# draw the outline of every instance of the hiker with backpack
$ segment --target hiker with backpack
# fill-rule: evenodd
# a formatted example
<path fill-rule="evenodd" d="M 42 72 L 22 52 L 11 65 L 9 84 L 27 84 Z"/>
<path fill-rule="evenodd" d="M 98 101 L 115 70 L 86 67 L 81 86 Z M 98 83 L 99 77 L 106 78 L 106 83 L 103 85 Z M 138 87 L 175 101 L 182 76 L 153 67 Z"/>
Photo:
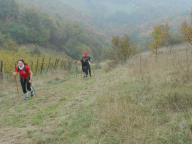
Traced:
<path fill-rule="evenodd" d="M 83 54 L 81 61 L 82 66 L 82 70 L 84 74 L 84 78 L 87 77 L 88 77 L 88 73 L 91 78 L 91 66 L 90 65 L 91 61 L 91 57 L 90 57 L 88 52 L 86 52 L 84 53 Z"/>
<path fill-rule="evenodd" d="M 23 59 L 22 59 L 18 60 L 18 61 L 15 72 L 13 74 L 15 77 L 18 73 L 20 77 L 20 81 L 24 96 L 25 101 L 26 100 L 29 99 L 29 98 L 34 96 L 34 90 L 32 88 L 32 82 L 33 74 L 30 67 L 29 68 L 29 64 L 28 66 Z"/>

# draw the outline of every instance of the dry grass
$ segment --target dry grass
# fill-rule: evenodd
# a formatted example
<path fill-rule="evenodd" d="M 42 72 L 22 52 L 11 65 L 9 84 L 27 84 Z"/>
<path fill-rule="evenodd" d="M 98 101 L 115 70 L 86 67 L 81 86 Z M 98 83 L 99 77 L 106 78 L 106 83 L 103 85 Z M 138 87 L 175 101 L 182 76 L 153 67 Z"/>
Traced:
<path fill-rule="evenodd" d="M 171 54 L 165 51 L 161 53 L 157 58 L 150 55 L 140 55 L 129 61 L 127 65 L 121 66 L 114 71 L 108 74 L 107 78 L 108 82 L 104 84 L 105 90 L 101 95 L 97 97 L 97 102 L 99 111 L 97 111 L 97 116 L 100 120 L 97 124 L 99 128 L 101 143 L 135 144 L 139 143 L 154 144 L 168 143 L 169 144 L 175 143 L 182 144 L 191 143 L 191 129 L 192 123 L 191 119 L 192 105 L 192 89 L 191 77 L 192 69 L 191 65 L 192 59 L 191 54 L 186 52 L 186 51 L 182 49 L 180 50 L 176 50 Z"/>
<path fill-rule="evenodd" d="M 19 97 L 19 100 L 13 101 L 16 96 L 14 93 L 15 90 L 10 88 L 5 89 L 10 83 L 5 82 L 0 87 L 0 111 L 1 115 L 0 122 L 0 143 L 4 144 L 11 142 L 17 144 L 27 143 L 32 144 L 125 144 L 190 144 L 192 140 L 191 128 L 192 126 L 192 119 L 191 115 L 192 109 L 192 69 L 191 65 L 192 59 L 190 52 L 186 57 L 186 51 L 182 49 L 176 50 L 171 54 L 165 52 L 160 54 L 157 58 L 150 55 L 139 55 L 130 60 L 128 63 L 122 66 L 118 66 L 114 69 L 108 71 L 102 70 L 98 70 L 94 78 L 85 80 L 77 76 L 71 76 L 66 73 L 60 72 L 52 74 L 47 74 L 40 77 L 36 77 L 35 86 L 38 90 L 38 97 L 28 102 L 24 102 Z"/>

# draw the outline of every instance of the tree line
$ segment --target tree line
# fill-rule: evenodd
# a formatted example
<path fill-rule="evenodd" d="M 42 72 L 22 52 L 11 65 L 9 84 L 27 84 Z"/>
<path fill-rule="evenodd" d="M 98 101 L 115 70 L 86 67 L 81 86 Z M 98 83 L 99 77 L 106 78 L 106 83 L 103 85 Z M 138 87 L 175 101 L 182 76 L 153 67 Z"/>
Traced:
<path fill-rule="evenodd" d="M 73 58 L 79 58 L 82 52 L 82 51 L 86 50 L 92 52 L 95 57 L 101 58 L 101 52 L 103 48 L 106 44 L 105 40 L 93 32 L 87 30 L 85 27 L 78 24 L 66 22 L 53 16 L 51 16 L 42 12 L 38 9 L 34 7 L 28 8 L 24 8 L 19 5 L 15 0 L 0 0 L 0 47 L 6 49 L 17 49 L 18 45 L 27 44 L 32 44 L 59 51 L 64 51 L 65 53 Z"/>
<path fill-rule="evenodd" d="M 152 31 L 150 35 L 150 41 L 148 44 L 148 48 L 156 55 L 154 56 L 158 56 L 160 48 L 165 47 L 169 48 L 168 47 L 174 44 L 181 43 L 188 43 L 191 48 L 192 46 L 192 23 L 185 21 L 181 24 L 179 31 L 178 29 L 179 34 L 180 32 L 181 37 L 176 36 L 172 33 L 170 25 L 166 23 L 165 24 L 161 24 L 154 26 Z M 132 56 L 138 52 L 138 50 L 135 43 L 132 42 L 131 39 L 128 35 L 123 35 L 125 36 L 114 36 L 112 39 L 112 47 L 108 52 L 108 57 L 112 60 L 116 61 L 116 63 L 120 63 L 125 62 Z M 177 39 L 174 38 L 178 37 L 177 38 Z"/>

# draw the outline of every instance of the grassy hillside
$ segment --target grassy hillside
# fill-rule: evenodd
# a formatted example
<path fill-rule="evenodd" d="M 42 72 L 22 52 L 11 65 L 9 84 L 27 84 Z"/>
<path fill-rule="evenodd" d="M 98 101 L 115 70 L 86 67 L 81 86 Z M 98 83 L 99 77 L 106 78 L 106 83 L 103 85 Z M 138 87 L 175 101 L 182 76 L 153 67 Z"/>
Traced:
<path fill-rule="evenodd" d="M 79 59 L 84 51 L 88 51 L 94 55 L 97 59 L 101 59 L 101 54 L 104 48 L 109 46 L 104 37 L 92 30 L 87 28 L 81 24 L 64 19 L 59 18 L 57 15 L 52 15 L 42 10 L 41 11 L 41 7 L 36 7 L 31 4 L 26 6 L 26 5 L 15 0 L 0 0 L 0 49 L 17 49 L 21 45 L 28 45 L 30 44 L 45 48 L 46 49 L 51 49 L 55 51 L 64 52 L 69 56 L 76 59 Z M 50 7 L 54 5 L 49 4 Z M 53 8 L 56 9 L 56 7 Z M 60 9 L 60 7 L 57 8 Z"/>
<path fill-rule="evenodd" d="M 180 49 L 178 50 L 173 50 L 171 54 L 166 51 L 162 51 L 160 55 L 156 58 L 149 54 L 139 55 L 130 60 L 127 64 L 111 69 L 106 63 L 102 64 L 103 68 L 94 72 L 94 77 L 86 80 L 81 78 L 80 75 L 71 75 L 62 71 L 37 77 L 34 80 L 34 85 L 37 90 L 37 97 L 27 102 L 23 101 L 22 98 L 17 96 L 14 81 L 0 83 L 0 135 L 0 144 L 12 143 L 27 144 L 59 144 L 63 143 L 72 144 L 141 144 L 190 144 L 192 139 L 192 123 L 191 119 L 192 105 L 192 75 L 191 77 L 192 68 L 190 64 L 192 60 L 190 49 Z"/>

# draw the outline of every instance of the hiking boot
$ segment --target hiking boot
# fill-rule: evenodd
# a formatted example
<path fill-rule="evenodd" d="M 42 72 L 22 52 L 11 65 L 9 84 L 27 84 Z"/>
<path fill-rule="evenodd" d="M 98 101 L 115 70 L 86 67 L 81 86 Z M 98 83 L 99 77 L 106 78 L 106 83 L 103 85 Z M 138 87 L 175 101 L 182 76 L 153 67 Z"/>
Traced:
<path fill-rule="evenodd" d="M 33 89 L 30 91 L 31 97 L 35 96 L 35 93 Z"/>
<path fill-rule="evenodd" d="M 84 74 L 83 78 L 87 78 L 89 76 L 86 74 Z"/>
<path fill-rule="evenodd" d="M 30 96 L 29 97 L 29 92 L 28 92 L 24 94 L 24 100 L 29 100 Z"/>

